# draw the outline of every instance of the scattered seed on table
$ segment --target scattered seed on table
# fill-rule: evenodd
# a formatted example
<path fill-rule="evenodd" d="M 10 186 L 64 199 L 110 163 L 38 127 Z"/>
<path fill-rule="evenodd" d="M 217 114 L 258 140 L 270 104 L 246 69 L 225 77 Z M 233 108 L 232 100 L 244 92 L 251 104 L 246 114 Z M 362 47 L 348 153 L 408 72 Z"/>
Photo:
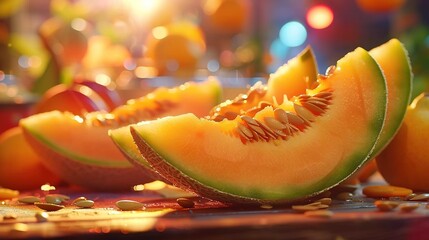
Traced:
<path fill-rule="evenodd" d="M 411 212 L 417 209 L 418 207 L 419 209 L 419 204 L 417 203 L 401 203 L 398 207 L 401 212 Z"/>
<path fill-rule="evenodd" d="M 46 195 L 45 198 L 45 202 L 47 203 L 56 204 L 58 205 L 62 203 L 63 202 L 62 199 L 57 197 L 58 196 L 52 195 Z"/>
<path fill-rule="evenodd" d="M 311 217 L 329 218 L 331 218 L 333 216 L 333 212 L 329 210 L 323 209 L 324 210 L 320 210 L 308 211 L 304 212 L 304 215 Z"/>
<path fill-rule="evenodd" d="M 411 189 L 400 187 L 388 185 L 373 185 L 371 186 L 367 186 L 362 189 L 364 195 L 368 197 L 375 198 L 380 198 L 399 197 L 406 197 L 413 193 Z"/>
<path fill-rule="evenodd" d="M 48 221 L 49 215 L 47 212 L 37 212 L 35 215 L 37 221 L 40 222 L 44 222 Z"/>
<path fill-rule="evenodd" d="M 116 206 L 120 209 L 124 211 L 126 211 L 139 210 L 143 208 L 143 204 L 139 202 L 132 200 L 120 200 L 116 202 Z"/>
<path fill-rule="evenodd" d="M 73 204 L 76 206 L 82 208 L 90 208 L 94 206 L 94 201 L 90 200 L 80 200 L 82 201 L 78 201 Z"/>
<path fill-rule="evenodd" d="M 381 211 L 385 211 L 385 212 L 394 210 L 397 206 L 398 208 L 399 203 L 394 201 L 382 200 L 378 200 L 374 202 L 374 205 Z"/>
<path fill-rule="evenodd" d="M 421 194 L 417 194 L 414 196 L 408 199 L 411 201 L 427 201 L 429 198 L 429 194 L 427 193 L 423 193 Z"/>
<path fill-rule="evenodd" d="M 180 198 L 176 199 L 176 201 L 181 207 L 186 208 L 193 208 L 195 205 L 195 203 L 191 200 L 187 198 Z"/>
<path fill-rule="evenodd" d="M 33 204 L 35 205 L 39 208 L 47 211 L 57 211 L 64 208 L 64 205 L 53 204 L 51 203 L 50 203 L 37 202 Z"/>
<path fill-rule="evenodd" d="M 40 198 L 35 196 L 25 196 L 20 198 L 17 200 L 21 203 L 28 204 L 34 204 L 36 202 L 40 202 Z"/>
<path fill-rule="evenodd" d="M 332 201 L 332 199 L 328 197 L 324 197 L 326 198 L 322 198 L 316 201 L 316 202 L 320 202 L 322 204 L 327 205 L 331 205 Z"/>
<path fill-rule="evenodd" d="M 328 208 L 330 206 L 321 204 L 315 205 L 310 205 L 306 204 L 308 205 L 293 205 L 292 208 L 293 210 L 301 212 L 312 211 Z"/>

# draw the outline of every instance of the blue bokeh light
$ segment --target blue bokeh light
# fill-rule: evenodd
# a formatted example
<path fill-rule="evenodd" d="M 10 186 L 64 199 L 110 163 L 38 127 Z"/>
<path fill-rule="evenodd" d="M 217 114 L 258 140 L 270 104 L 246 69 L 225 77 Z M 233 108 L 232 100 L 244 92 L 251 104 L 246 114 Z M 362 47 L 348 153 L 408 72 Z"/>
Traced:
<path fill-rule="evenodd" d="M 291 47 L 296 47 L 301 45 L 306 41 L 307 37 L 307 31 L 303 24 L 297 21 L 289 21 L 282 26 L 279 32 L 279 37 L 280 39 L 286 46 Z"/>

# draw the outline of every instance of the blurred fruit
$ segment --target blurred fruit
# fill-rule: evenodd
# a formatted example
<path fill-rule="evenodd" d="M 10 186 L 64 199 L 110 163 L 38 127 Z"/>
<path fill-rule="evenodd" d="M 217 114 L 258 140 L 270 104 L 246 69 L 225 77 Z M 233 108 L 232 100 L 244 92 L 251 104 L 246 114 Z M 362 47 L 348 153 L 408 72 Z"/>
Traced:
<path fill-rule="evenodd" d="M 103 100 L 109 109 L 112 110 L 119 106 L 123 104 L 123 102 L 117 91 L 114 89 L 112 89 L 107 86 L 88 79 L 76 79 L 74 82 L 78 84 L 86 86 L 90 88 L 98 94 Z"/>
<path fill-rule="evenodd" d="M 427 150 L 427 144 L 429 140 L 429 94 L 423 93 L 416 98 L 408 108 L 404 121 L 398 133 L 392 141 L 376 159 L 378 168 L 381 174 L 389 184 L 399 186 L 410 188 L 417 191 L 429 191 L 429 182 L 426 177 L 429 171 L 429 153 Z"/>
<path fill-rule="evenodd" d="M 66 22 L 58 18 L 51 18 L 42 23 L 39 29 L 39 35 L 43 43 L 48 50 L 56 60 L 60 68 L 80 63 L 87 52 L 88 44 L 87 38 L 82 32 L 77 30 L 73 28 L 69 22 Z"/>
<path fill-rule="evenodd" d="M 59 183 L 60 179 L 42 165 L 40 158 L 33 150 L 24 138 L 22 131 L 20 127 L 14 127 L 0 135 L 0 185 L 4 187 L 20 190 L 30 190 L 39 188 L 42 184 L 49 183 L 54 185 Z"/>
<path fill-rule="evenodd" d="M 155 66 L 161 75 L 176 72 L 189 72 L 195 70 L 199 60 L 205 52 L 206 48 L 204 36 L 200 28 L 196 25 L 190 22 L 178 22 L 170 25 L 157 27 L 153 29 L 146 42 L 147 51 L 146 52 L 146 56 L 154 61 Z"/>
<path fill-rule="evenodd" d="M 123 70 L 123 65 L 126 60 L 131 58 L 131 54 L 125 46 L 117 44 L 113 44 L 109 39 L 103 36 L 93 36 L 89 38 L 88 45 L 88 50 L 86 54 L 82 60 L 82 63 L 85 69 L 94 70 L 92 69 L 106 67 L 110 68 L 115 67 L 119 67 Z"/>
<path fill-rule="evenodd" d="M 10 16 L 16 13 L 23 5 L 24 1 L 22 0 L 1 0 L 0 3 L 0 18 L 5 18 Z"/>
<path fill-rule="evenodd" d="M 203 10 L 206 16 L 208 24 L 214 30 L 221 33 L 232 34 L 238 33 L 244 29 L 248 15 L 248 8 L 245 0 L 206 0 L 203 6 Z"/>
<path fill-rule="evenodd" d="M 67 111 L 72 113 L 76 115 L 82 115 L 87 112 L 90 112 L 104 110 L 109 111 L 110 109 L 104 101 L 95 91 L 88 87 L 84 85 L 78 84 L 74 84 L 71 86 L 64 84 L 59 84 L 49 89 L 42 97 L 35 107 L 35 112 L 38 113 L 50 111 L 54 110 Z"/>
<path fill-rule="evenodd" d="M 404 4 L 405 0 L 356 0 L 357 3 L 359 7 L 366 11 L 371 12 L 379 12 L 379 13 L 383 12 L 387 12 L 396 10 L 402 6 Z"/>

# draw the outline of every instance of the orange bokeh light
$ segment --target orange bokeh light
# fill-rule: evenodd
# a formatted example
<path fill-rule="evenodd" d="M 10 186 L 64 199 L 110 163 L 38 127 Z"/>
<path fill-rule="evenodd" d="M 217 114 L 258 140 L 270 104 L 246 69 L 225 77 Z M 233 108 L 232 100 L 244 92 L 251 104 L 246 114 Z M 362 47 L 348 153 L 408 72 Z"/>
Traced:
<path fill-rule="evenodd" d="M 332 21 L 333 23 L 334 16 L 332 11 L 331 8 L 325 5 L 315 5 L 308 10 L 306 18 L 309 25 L 313 28 L 318 29 L 322 29 L 326 28 L 331 25 Z"/>

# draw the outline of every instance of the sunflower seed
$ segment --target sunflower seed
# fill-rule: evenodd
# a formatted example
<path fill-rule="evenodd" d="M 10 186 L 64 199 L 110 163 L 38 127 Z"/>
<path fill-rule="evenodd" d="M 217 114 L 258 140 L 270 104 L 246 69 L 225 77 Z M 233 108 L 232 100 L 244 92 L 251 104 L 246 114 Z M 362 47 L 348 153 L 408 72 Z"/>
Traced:
<path fill-rule="evenodd" d="M 64 205 L 55 204 L 49 203 L 37 202 L 33 204 L 35 205 L 39 208 L 47 211 L 56 211 L 60 210 L 64 208 Z"/>

